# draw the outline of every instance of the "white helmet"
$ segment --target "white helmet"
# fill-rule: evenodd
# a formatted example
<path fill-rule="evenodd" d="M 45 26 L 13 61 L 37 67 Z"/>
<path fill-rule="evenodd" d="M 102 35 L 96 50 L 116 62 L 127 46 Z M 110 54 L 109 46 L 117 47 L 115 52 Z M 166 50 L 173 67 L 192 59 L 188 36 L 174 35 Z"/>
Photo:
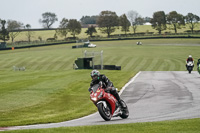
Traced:
<path fill-rule="evenodd" d="M 95 75 L 99 76 L 100 74 L 101 73 L 97 70 L 93 70 L 91 73 L 91 77 L 95 76 Z"/>
<path fill-rule="evenodd" d="M 192 55 L 189 55 L 189 58 L 192 58 Z"/>

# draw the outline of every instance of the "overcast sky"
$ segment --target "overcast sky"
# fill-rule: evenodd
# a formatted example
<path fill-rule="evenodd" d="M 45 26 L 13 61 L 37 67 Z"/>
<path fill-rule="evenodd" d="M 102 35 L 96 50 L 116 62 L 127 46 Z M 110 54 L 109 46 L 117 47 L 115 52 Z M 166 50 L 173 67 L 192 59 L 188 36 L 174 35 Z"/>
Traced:
<path fill-rule="evenodd" d="M 42 13 L 47 12 L 51 12 L 56 14 L 58 18 L 58 22 L 53 25 L 54 28 L 58 27 L 59 23 L 64 17 L 68 19 L 75 19 L 80 20 L 81 17 L 86 15 L 90 16 L 95 15 L 99 15 L 101 11 L 107 10 L 116 12 L 118 16 L 119 16 L 131 10 L 137 11 L 142 17 L 152 17 L 153 13 L 157 11 L 163 11 L 167 14 L 172 11 L 176 11 L 181 14 L 186 15 L 190 12 L 199 16 L 200 16 L 200 0 L 0 0 L 1 4 L 0 9 L 0 19 L 8 20 L 9 19 L 19 21 L 25 24 L 30 24 L 34 28 L 43 28 L 39 21 L 42 17 Z"/>

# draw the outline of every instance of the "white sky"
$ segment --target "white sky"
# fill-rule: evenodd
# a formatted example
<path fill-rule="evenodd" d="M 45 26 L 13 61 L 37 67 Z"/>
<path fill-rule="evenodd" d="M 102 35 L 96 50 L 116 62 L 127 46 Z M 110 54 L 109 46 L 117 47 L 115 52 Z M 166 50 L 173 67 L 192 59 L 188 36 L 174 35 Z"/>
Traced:
<path fill-rule="evenodd" d="M 56 14 L 59 20 L 51 27 L 58 28 L 59 23 L 64 17 L 68 19 L 75 19 L 80 20 L 82 16 L 88 15 L 89 16 L 95 15 L 99 15 L 101 11 L 107 10 L 116 12 L 118 16 L 119 16 L 131 10 L 137 11 L 142 17 L 152 17 L 153 13 L 157 11 L 163 11 L 167 14 L 172 11 L 176 11 L 181 14 L 186 15 L 190 12 L 199 16 L 200 16 L 200 0 L 0 0 L 1 5 L 0 8 L 0 19 L 8 20 L 9 19 L 19 21 L 25 24 L 30 24 L 34 28 L 43 28 L 39 21 L 42 17 L 42 13 L 47 12 L 51 12 Z"/>

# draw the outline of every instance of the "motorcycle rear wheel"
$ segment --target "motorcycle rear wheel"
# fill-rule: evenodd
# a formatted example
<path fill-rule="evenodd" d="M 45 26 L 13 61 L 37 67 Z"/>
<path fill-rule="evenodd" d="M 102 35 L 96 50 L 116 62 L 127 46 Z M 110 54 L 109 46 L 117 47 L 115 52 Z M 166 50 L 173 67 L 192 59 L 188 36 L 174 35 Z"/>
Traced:
<path fill-rule="evenodd" d="M 103 104 L 104 103 L 99 103 L 97 106 L 99 113 L 104 120 L 107 121 L 111 120 L 112 114 L 111 116 L 111 111 L 108 105 L 106 108 L 105 108 Z"/>
<path fill-rule="evenodd" d="M 122 103 L 127 107 L 123 108 L 122 109 L 122 114 L 119 116 L 123 119 L 126 119 L 129 115 L 129 111 L 127 106 L 125 102 L 123 100 L 120 102 L 124 102 Z"/>

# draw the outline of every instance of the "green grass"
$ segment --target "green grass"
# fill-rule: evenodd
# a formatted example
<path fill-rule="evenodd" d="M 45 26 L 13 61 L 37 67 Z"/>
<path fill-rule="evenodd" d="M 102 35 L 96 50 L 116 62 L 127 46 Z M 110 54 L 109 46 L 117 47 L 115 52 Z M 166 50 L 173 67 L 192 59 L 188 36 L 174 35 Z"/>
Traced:
<path fill-rule="evenodd" d="M 96 133 L 106 133 L 104 132 L 113 133 L 199 133 L 200 129 L 199 122 L 200 124 L 200 119 L 191 119 L 189 120 L 184 120 L 172 121 L 154 122 L 140 123 L 122 124 L 108 125 L 92 126 L 72 127 L 51 128 L 47 129 L 39 129 L 11 131 L 6 131 L 6 133 L 51 133 Z"/>
<path fill-rule="evenodd" d="M 139 71 L 185 71 L 185 61 L 189 54 L 192 54 L 196 62 L 199 57 L 200 43 L 200 39 L 159 39 L 155 40 L 149 39 L 151 40 L 142 40 L 143 44 L 142 46 L 137 46 L 136 42 L 141 40 L 118 41 L 96 42 L 91 43 L 97 44 L 97 48 L 93 49 L 85 48 L 81 49 L 72 49 L 71 46 L 75 44 L 60 45 L 34 48 L 4 51 L 0 51 L 1 60 L 0 61 L 0 127 L 40 123 L 59 122 L 64 121 L 84 116 L 96 111 L 95 107 L 89 99 L 89 95 L 87 91 L 90 81 L 90 70 L 73 70 L 72 67 L 75 59 L 83 56 L 83 50 L 94 51 L 104 50 L 104 64 L 109 65 L 118 65 L 122 67 L 122 71 L 110 71 L 106 70 L 100 71 L 108 76 L 117 88 L 121 89 L 127 81 Z M 13 66 L 25 66 L 27 71 L 13 71 Z M 194 69 L 196 70 L 196 65 Z"/>
<path fill-rule="evenodd" d="M 44 31 L 33 31 L 33 34 L 31 38 L 31 41 L 35 41 L 35 40 L 39 41 L 38 36 L 42 37 L 43 38 L 41 39 L 46 41 L 47 38 L 53 38 L 55 33 L 56 33 L 55 30 L 48 30 Z M 136 30 L 136 33 L 139 33 L 144 32 L 142 33 L 154 32 L 154 34 L 158 34 L 158 31 L 154 29 L 153 29 L 151 25 L 139 25 Z M 13 40 L 16 41 L 26 41 L 28 40 L 26 34 L 28 33 L 25 31 L 23 32 L 22 32 Z M 82 30 L 80 34 L 78 35 L 76 35 L 76 37 L 81 38 L 88 38 L 88 35 L 84 32 L 86 32 L 87 28 L 82 28 Z M 190 30 L 189 25 L 185 25 L 187 26 L 182 27 L 182 29 L 177 29 L 177 33 L 185 33 L 185 31 Z M 107 37 L 107 34 L 102 34 L 98 27 L 97 29 L 96 27 L 97 33 L 94 34 L 94 36 Z M 121 27 L 117 28 L 116 28 L 115 32 L 110 35 L 117 34 L 125 34 L 125 33 L 121 31 Z M 162 31 L 162 35 L 164 32 L 173 33 L 174 33 L 174 30 L 169 29 L 165 29 L 167 30 Z M 126 33 L 128 34 L 133 34 L 133 28 L 131 27 L 129 29 L 130 31 Z M 58 40 L 63 40 L 64 38 L 57 35 L 58 39 L 57 37 Z M 198 28 L 200 24 L 200 23 L 193 29 L 195 30 L 199 30 Z M 68 32 L 67 37 L 71 37 L 73 36 L 69 33 Z M 11 42 L 11 38 L 10 40 L 7 42 Z"/>

